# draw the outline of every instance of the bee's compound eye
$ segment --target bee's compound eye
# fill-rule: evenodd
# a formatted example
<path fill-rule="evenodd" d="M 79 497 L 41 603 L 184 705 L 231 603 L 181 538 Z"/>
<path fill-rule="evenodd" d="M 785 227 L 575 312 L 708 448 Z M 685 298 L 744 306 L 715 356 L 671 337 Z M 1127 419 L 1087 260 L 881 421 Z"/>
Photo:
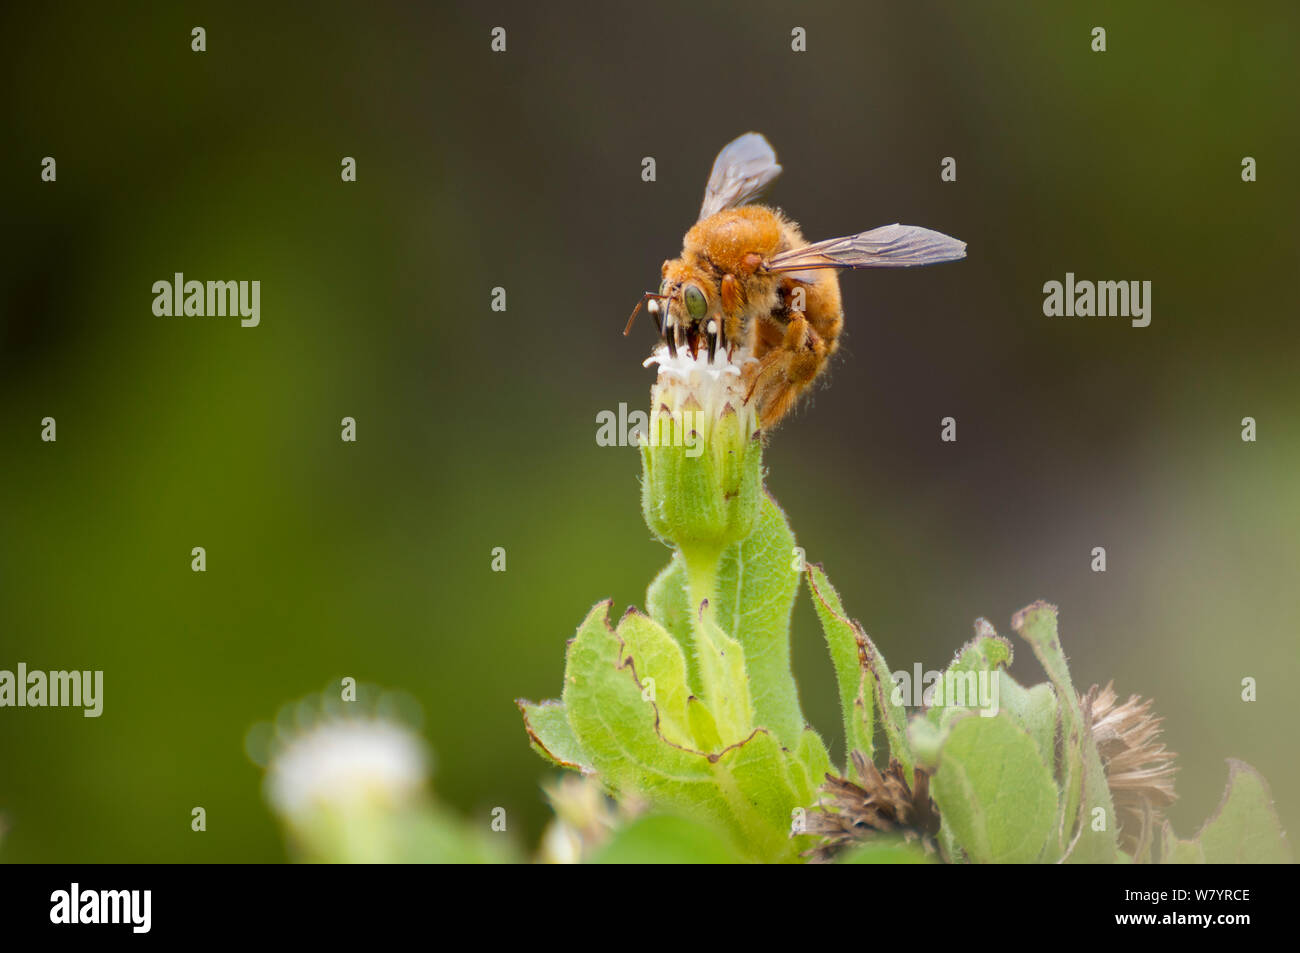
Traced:
<path fill-rule="evenodd" d="M 687 285 L 684 294 L 684 301 L 687 312 L 692 319 L 703 320 L 707 310 L 707 301 L 703 292 L 695 285 Z"/>

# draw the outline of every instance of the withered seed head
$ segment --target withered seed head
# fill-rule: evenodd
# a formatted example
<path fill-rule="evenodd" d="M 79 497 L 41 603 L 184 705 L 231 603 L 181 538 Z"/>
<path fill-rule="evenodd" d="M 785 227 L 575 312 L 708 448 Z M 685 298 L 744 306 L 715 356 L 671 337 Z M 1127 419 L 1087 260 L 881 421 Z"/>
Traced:
<path fill-rule="evenodd" d="M 823 791 L 826 796 L 807 816 L 805 833 L 824 838 L 819 845 L 805 853 L 814 862 L 829 862 L 842 850 L 865 843 L 882 834 L 898 835 L 907 842 L 920 844 L 928 855 L 936 852 L 935 838 L 940 828 L 939 814 L 928 793 L 929 776 L 920 768 L 915 769 L 911 787 L 907 782 L 902 764 L 893 758 L 884 774 L 860 751 L 853 751 L 851 758 L 856 780 L 828 775 Z"/>
<path fill-rule="evenodd" d="M 1091 730 L 1104 768 L 1120 827 L 1120 847 L 1134 856 L 1149 843 L 1153 830 L 1159 826 L 1163 809 L 1174 801 L 1175 754 L 1167 750 L 1159 738 L 1162 719 L 1151 713 L 1152 702 L 1134 695 L 1119 705 L 1111 682 L 1104 689 L 1094 685 L 1081 699 L 1082 714 Z"/>

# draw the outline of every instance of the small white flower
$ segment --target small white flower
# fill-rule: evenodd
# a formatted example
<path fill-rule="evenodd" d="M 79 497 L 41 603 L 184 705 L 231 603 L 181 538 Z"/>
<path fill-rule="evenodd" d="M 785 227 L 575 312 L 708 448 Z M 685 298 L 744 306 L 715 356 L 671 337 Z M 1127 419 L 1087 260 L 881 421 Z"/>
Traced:
<path fill-rule="evenodd" d="M 663 407 L 676 414 L 681 409 L 694 410 L 705 415 L 701 425 L 707 427 L 728 409 L 741 414 L 750 430 L 757 429 L 756 414 L 746 401 L 749 384 L 743 372 L 747 365 L 758 363 L 757 359 L 739 350 L 729 360 L 724 352 L 718 352 L 712 361 L 703 349 L 694 357 L 687 348 L 679 348 L 677 355 L 670 355 L 666 346 L 660 344 L 642 366 L 658 365 L 658 378 L 652 390 L 652 411 L 657 412 Z"/>
<path fill-rule="evenodd" d="M 266 780 L 267 797 L 276 812 L 290 819 L 303 818 L 322 808 L 344 812 L 359 809 L 399 805 L 417 796 L 423 789 L 428 772 L 428 760 L 421 741 L 410 731 L 397 723 L 377 717 L 333 718 L 320 722 L 290 739 L 271 759 Z"/>

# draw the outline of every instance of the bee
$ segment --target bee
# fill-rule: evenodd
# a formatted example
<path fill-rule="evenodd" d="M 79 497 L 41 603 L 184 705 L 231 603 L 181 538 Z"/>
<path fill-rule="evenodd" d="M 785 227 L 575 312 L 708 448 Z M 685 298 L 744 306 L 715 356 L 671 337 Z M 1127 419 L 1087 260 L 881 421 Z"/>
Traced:
<path fill-rule="evenodd" d="M 643 304 L 651 312 L 670 359 L 686 348 L 694 361 L 704 349 L 710 364 L 742 355 L 742 377 L 748 386 L 746 402 L 755 401 L 761 428 L 775 427 L 824 370 L 837 348 L 844 320 L 838 277 L 839 270 L 875 267 L 908 267 L 964 259 L 966 243 L 926 228 L 895 224 L 845 237 L 809 243 L 804 240 L 797 224 L 778 210 L 751 202 L 783 171 L 771 146 L 761 134 L 750 132 L 727 144 L 715 158 L 697 223 L 686 233 L 680 257 L 663 262 L 660 291 L 645 293 L 627 322 L 626 336 Z"/>

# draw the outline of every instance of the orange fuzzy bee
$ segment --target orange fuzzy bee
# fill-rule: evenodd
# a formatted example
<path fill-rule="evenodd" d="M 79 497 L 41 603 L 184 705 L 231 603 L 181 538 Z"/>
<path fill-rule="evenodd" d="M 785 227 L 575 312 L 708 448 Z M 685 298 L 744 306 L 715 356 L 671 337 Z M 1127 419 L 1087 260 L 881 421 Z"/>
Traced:
<path fill-rule="evenodd" d="M 965 243 L 929 229 L 896 224 L 841 238 L 807 244 L 795 223 L 774 208 L 748 204 L 783 171 L 765 137 L 751 131 L 725 146 L 715 160 L 697 223 L 685 235 L 681 257 L 663 263 L 661 290 L 644 295 L 628 322 L 625 336 L 646 299 L 670 358 L 677 359 L 679 348 L 686 348 L 695 360 L 704 348 L 710 364 L 740 355 L 749 400 L 756 400 L 760 423 L 765 430 L 776 425 L 826 366 L 837 347 L 843 321 L 838 270 L 872 267 L 906 267 L 964 259 Z"/>

